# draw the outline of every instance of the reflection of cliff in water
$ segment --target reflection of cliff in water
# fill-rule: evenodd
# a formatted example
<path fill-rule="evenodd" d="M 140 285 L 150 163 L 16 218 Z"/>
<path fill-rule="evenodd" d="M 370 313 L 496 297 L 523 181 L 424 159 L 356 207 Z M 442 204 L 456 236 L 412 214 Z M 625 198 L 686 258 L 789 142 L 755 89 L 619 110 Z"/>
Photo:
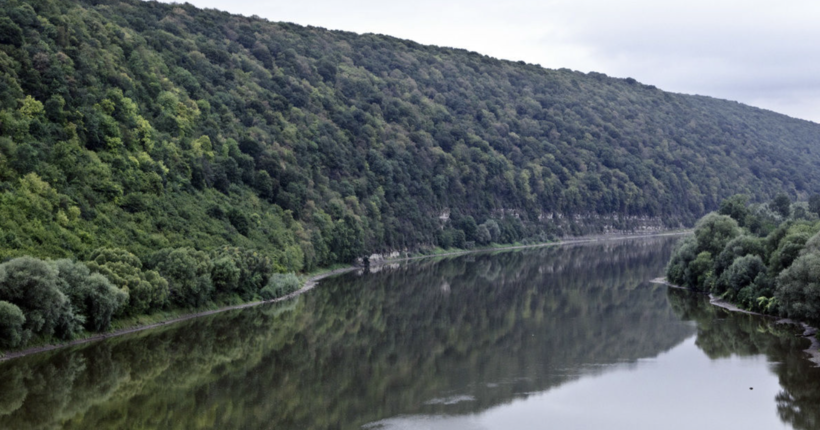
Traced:
<path fill-rule="evenodd" d="M 362 424 L 403 413 L 472 413 L 547 389 L 590 373 L 605 371 L 608 365 L 629 366 L 639 358 L 652 357 L 676 345 L 695 331 L 691 325 L 681 324 L 668 305 L 665 289 L 644 282 L 661 274 L 675 239 L 654 239 L 465 256 L 434 261 L 426 260 L 366 275 L 351 274 L 323 281 L 321 287 L 291 302 L 226 313 L 73 349 L 36 355 L 0 364 L 0 428 L 245 428 L 359 428 Z"/>
<path fill-rule="evenodd" d="M 705 296 L 678 289 L 669 289 L 668 295 L 671 306 L 682 319 L 693 320 L 697 323 L 697 346 L 712 358 L 728 357 L 732 355 L 744 356 L 765 355 L 772 364 L 771 369 L 777 375 L 782 389 L 776 399 L 778 414 L 783 421 L 800 430 L 820 430 L 820 369 L 810 362 L 803 351 L 810 345 L 810 341 L 800 336 L 802 330 L 791 324 L 777 324 L 775 320 L 758 316 L 728 311 L 710 304 Z"/>

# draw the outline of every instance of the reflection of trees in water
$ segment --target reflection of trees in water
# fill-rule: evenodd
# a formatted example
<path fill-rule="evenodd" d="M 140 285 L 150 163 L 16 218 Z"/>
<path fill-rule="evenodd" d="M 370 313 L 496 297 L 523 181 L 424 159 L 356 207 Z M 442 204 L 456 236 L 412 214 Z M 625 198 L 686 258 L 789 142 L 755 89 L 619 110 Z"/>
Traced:
<path fill-rule="evenodd" d="M 796 429 L 815 430 L 820 428 L 820 369 L 807 360 L 804 351 L 810 343 L 807 339 L 800 337 L 794 325 L 776 324 L 775 320 L 747 314 L 733 312 L 711 305 L 705 296 L 677 289 L 669 289 L 668 295 L 671 306 L 682 319 L 696 321 L 698 334 L 696 344 L 711 358 L 727 357 L 733 355 L 745 356 L 763 354 L 774 364 L 770 367 L 778 377 L 782 390 L 776 397 L 778 413 L 782 420 L 790 424 Z"/>
<path fill-rule="evenodd" d="M 325 280 L 320 288 L 289 303 L 226 313 L 69 350 L 31 356 L 0 365 L 0 428 L 358 428 L 361 424 L 394 415 L 423 412 L 471 413 L 579 378 L 584 364 L 628 363 L 669 349 L 691 334 L 692 327 L 679 323 L 667 303 L 665 290 L 643 282 L 661 273 L 674 241 L 657 239 L 488 254 L 476 254 L 434 261 L 422 261 L 364 276 L 351 275 Z M 467 394 L 475 399 L 451 405 L 426 404 L 430 399 Z"/>

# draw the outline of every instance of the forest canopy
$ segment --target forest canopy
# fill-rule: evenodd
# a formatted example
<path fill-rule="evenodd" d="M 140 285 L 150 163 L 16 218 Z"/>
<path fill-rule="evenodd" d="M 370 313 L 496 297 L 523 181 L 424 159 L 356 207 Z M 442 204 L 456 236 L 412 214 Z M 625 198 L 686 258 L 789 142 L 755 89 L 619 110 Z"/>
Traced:
<path fill-rule="evenodd" d="M 428 46 L 380 35 L 350 33 L 244 17 L 177 4 L 138 1 L 4 0 L 0 5 L 0 255 L 7 280 L 0 284 L 0 329 L 16 344 L 32 336 L 72 337 L 77 331 L 108 328 L 111 319 L 174 307 L 199 307 L 215 301 L 272 297 L 292 291 L 295 279 L 283 275 L 351 261 L 373 253 L 534 241 L 587 233 L 688 226 L 729 196 L 744 192 L 763 202 L 784 191 L 788 200 L 820 193 L 820 125 L 728 101 L 669 93 L 634 81 L 495 59 L 472 52 Z M 36 290 L 44 299 L 31 301 L 12 290 L 20 273 L 39 279 Z M 752 260 L 732 270 L 740 279 L 761 268 Z M 716 258 L 719 242 L 700 250 Z M 791 248 L 778 254 L 778 264 L 789 262 Z M 71 284 L 88 278 L 88 287 Z"/>

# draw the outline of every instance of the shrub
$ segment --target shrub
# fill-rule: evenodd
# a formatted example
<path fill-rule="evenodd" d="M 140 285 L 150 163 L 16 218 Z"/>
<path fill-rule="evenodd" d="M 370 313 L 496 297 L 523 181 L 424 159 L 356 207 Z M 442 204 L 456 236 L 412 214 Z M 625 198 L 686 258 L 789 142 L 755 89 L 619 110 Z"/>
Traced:
<path fill-rule="evenodd" d="M 269 300 L 287 295 L 297 290 L 301 287 L 301 283 L 297 277 L 292 272 L 287 274 L 273 274 L 269 279 L 267 284 L 260 292 L 260 296 L 265 300 Z"/>

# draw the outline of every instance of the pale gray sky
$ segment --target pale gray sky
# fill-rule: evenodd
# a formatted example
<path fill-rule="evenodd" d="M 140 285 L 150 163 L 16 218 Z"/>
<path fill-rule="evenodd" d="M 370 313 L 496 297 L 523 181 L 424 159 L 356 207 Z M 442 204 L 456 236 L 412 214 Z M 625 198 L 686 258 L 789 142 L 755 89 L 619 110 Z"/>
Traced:
<path fill-rule="evenodd" d="M 509 0 L 503 1 L 469 0 L 419 0 L 399 2 L 380 0 L 233 0 L 229 2 L 212 0 L 189 0 L 200 8 L 214 8 L 248 16 L 255 15 L 274 21 L 283 21 L 362 33 L 380 33 L 428 44 L 468 49 L 499 58 L 534 63 L 550 68 L 568 68 L 586 72 L 595 71 L 618 77 L 630 77 L 668 91 L 706 95 L 738 101 L 820 123 L 820 2 L 799 0 L 764 1 L 760 0 L 609 0 Z"/>

